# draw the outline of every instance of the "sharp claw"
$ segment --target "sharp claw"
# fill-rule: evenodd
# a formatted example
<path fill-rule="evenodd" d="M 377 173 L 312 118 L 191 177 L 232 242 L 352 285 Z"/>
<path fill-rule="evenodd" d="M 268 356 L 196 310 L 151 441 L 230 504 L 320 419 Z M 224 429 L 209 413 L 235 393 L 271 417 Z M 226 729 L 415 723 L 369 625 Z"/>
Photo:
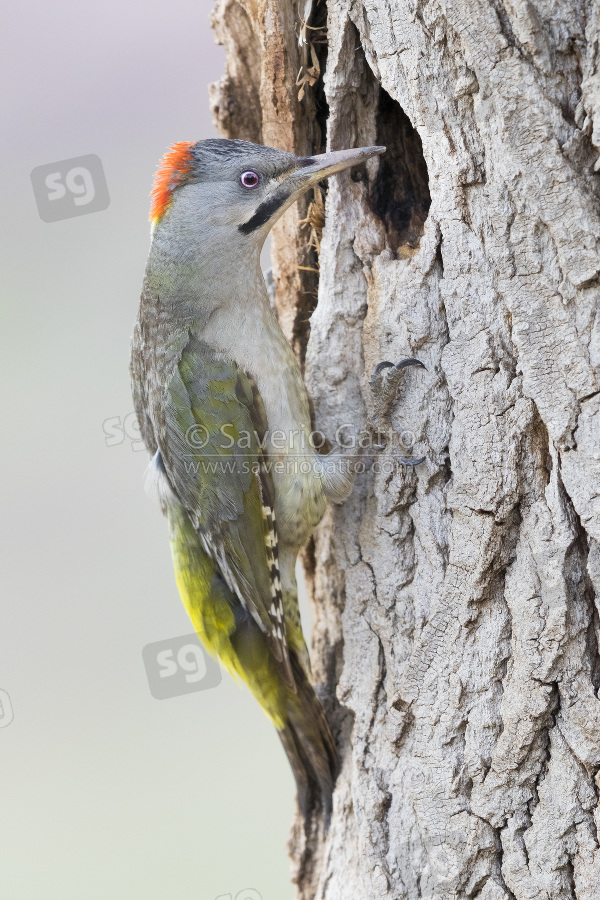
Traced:
<path fill-rule="evenodd" d="M 415 358 L 407 358 L 395 364 L 395 369 L 402 369 L 406 367 L 413 366 L 422 367 L 420 368 L 427 369 L 423 362 Z M 390 365 L 380 363 L 379 366 L 386 365 Z"/>
<path fill-rule="evenodd" d="M 405 465 L 414 467 L 422 463 L 426 460 L 426 457 L 422 457 L 417 459 L 410 459 L 403 457 L 396 457 L 397 461 Z"/>
<path fill-rule="evenodd" d="M 373 373 L 373 377 L 379 375 L 385 368 L 389 368 L 394 367 L 394 364 L 388 361 L 383 361 L 376 365 Z"/>
<path fill-rule="evenodd" d="M 425 364 L 416 358 L 407 358 L 395 364 L 388 361 L 383 361 L 377 364 L 373 372 L 373 378 L 379 375 L 384 370 L 388 368 L 394 368 L 398 370 L 401 370 L 407 367 L 414 366 L 426 369 Z"/>

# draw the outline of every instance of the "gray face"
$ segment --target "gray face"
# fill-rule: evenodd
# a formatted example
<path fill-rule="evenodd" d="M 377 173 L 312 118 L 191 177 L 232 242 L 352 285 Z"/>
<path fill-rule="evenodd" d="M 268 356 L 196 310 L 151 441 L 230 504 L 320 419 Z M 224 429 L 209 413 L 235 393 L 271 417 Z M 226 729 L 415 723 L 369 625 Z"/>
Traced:
<path fill-rule="evenodd" d="M 183 206 L 177 201 L 184 200 L 186 206 L 191 202 L 202 219 L 202 225 L 228 228 L 236 232 L 235 237 L 238 241 L 243 235 L 264 237 L 276 219 L 301 192 L 299 184 L 290 175 L 309 166 L 313 159 L 304 159 L 283 151 L 242 141 L 213 139 L 199 142 L 193 148 L 194 166 L 182 185 L 175 190 L 173 210 L 177 215 L 176 206 Z"/>
<path fill-rule="evenodd" d="M 294 201 L 313 184 L 335 172 L 361 162 L 382 151 L 386 148 L 368 148 L 330 153 L 314 157 L 302 157 L 272 148 L 237 140 L 212 139 L 196 143 L 193 148 L 194 165 L 182 184 L 175 188 L 172 207 L 165 219 L 165 223 L 175 220 L 187 231 L 194 227 L 203 232 L 210 228 L 212 234 L 240 245 L 261 245 L 273 224 Z"/>

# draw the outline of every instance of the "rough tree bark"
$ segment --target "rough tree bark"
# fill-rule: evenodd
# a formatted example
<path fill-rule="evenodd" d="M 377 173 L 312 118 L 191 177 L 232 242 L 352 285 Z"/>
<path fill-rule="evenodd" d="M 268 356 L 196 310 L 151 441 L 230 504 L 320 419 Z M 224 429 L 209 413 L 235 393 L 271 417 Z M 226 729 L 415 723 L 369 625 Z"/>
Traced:
<path fill-rule="evenodd" d="M 331 180 L 319 260 L 302 223 L 307 207 L 291 210 L 275 232 L 273 247 L 276 301 L 285 330 L 303 362 L 318 428 L 332 436 L 340 424 L 377 418 L 369 377 L 377 361 L 416 356 L 428 366 L 404 375 L 390 415 L 394 429 L 344 507 L 331 509 L 304 557 L 315 611 L 312 659 L 344 758 L 329 833 L 295 822 L 290 845 L 301 900 L 370 900 L 374 898 L 456 898 L 546 900 L 600 898 L 600 663 L 600 254 L 600 8 L 588 0 L 328 0 L 228 0 L 219 0 L 212 24 L 227 49 L 227 73 L 212 89 L 212 105 L 222 133 L 304 153 L 385 142 L 389 151 L 363 171 Z M 416 470 L 394 463 L 410 433 L 415 435 L 413 454 L 428 457 Z M 301 100 L 296 82 L 312 70 Z"/>

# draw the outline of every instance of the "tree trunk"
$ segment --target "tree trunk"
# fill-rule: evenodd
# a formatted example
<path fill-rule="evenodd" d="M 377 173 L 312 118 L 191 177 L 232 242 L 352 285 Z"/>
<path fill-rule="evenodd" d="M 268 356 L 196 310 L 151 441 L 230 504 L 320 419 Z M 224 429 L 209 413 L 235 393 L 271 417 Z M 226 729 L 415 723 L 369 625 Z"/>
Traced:
<path fill-rule="evenodd" d="M 384 448 L 365 457 L 366 468 L 346 505 L 329 511 L 304 559 L 314 606 L 313 665 L 343 756 L 330 830 L 296 821 L 290 843 L 301 900 L 369 900 L 377 898 L 456 898 L 544 900 L 600 898 L 600 701 L 600 626 L 600 175 L 600 10 L 591 0 L 331 0 L 234 0 L 218 0 L 213 25 L 227 49 L 227 74 L 212 90 L 212 104 L 222 133 L 304 153 L 384 143 L 389 151 L 361 172 L 345 173 L 329 182 L 320 254 L 310 243 L 305 207 L 291 209 L 273 235 L 275 295 L 281 321 L 304 366 L 317 428 L 332 438 L 340 425 L 370 422 L 385 429 Z M 377 362 L 418 356 L 428 369 L 406 369 L 386 423 L 369 378 Z M 398 455 L 427 456 L 416 469 L 398 463 Z"/>

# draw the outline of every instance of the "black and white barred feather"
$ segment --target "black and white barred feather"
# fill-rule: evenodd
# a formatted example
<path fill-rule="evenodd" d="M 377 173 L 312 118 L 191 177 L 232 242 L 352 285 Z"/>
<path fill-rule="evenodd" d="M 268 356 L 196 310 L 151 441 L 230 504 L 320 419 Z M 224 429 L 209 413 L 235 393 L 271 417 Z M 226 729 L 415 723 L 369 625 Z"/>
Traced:
<path fill-rule="evenodd" d="M 265 529 L 265 543 L 270 574 L 271 592 L 271 603 L 269 609 L 269 617 L 272 624 L 271 639 L 276 658 L 282 663 L 286 682 L 291 688 L 295 690 L 295 683 L 288 650 L 279 562 L 277 529 L 274 508 L 264 496 L 264 481 L 259 478 L 261 489 L 262 512 Z"/>

